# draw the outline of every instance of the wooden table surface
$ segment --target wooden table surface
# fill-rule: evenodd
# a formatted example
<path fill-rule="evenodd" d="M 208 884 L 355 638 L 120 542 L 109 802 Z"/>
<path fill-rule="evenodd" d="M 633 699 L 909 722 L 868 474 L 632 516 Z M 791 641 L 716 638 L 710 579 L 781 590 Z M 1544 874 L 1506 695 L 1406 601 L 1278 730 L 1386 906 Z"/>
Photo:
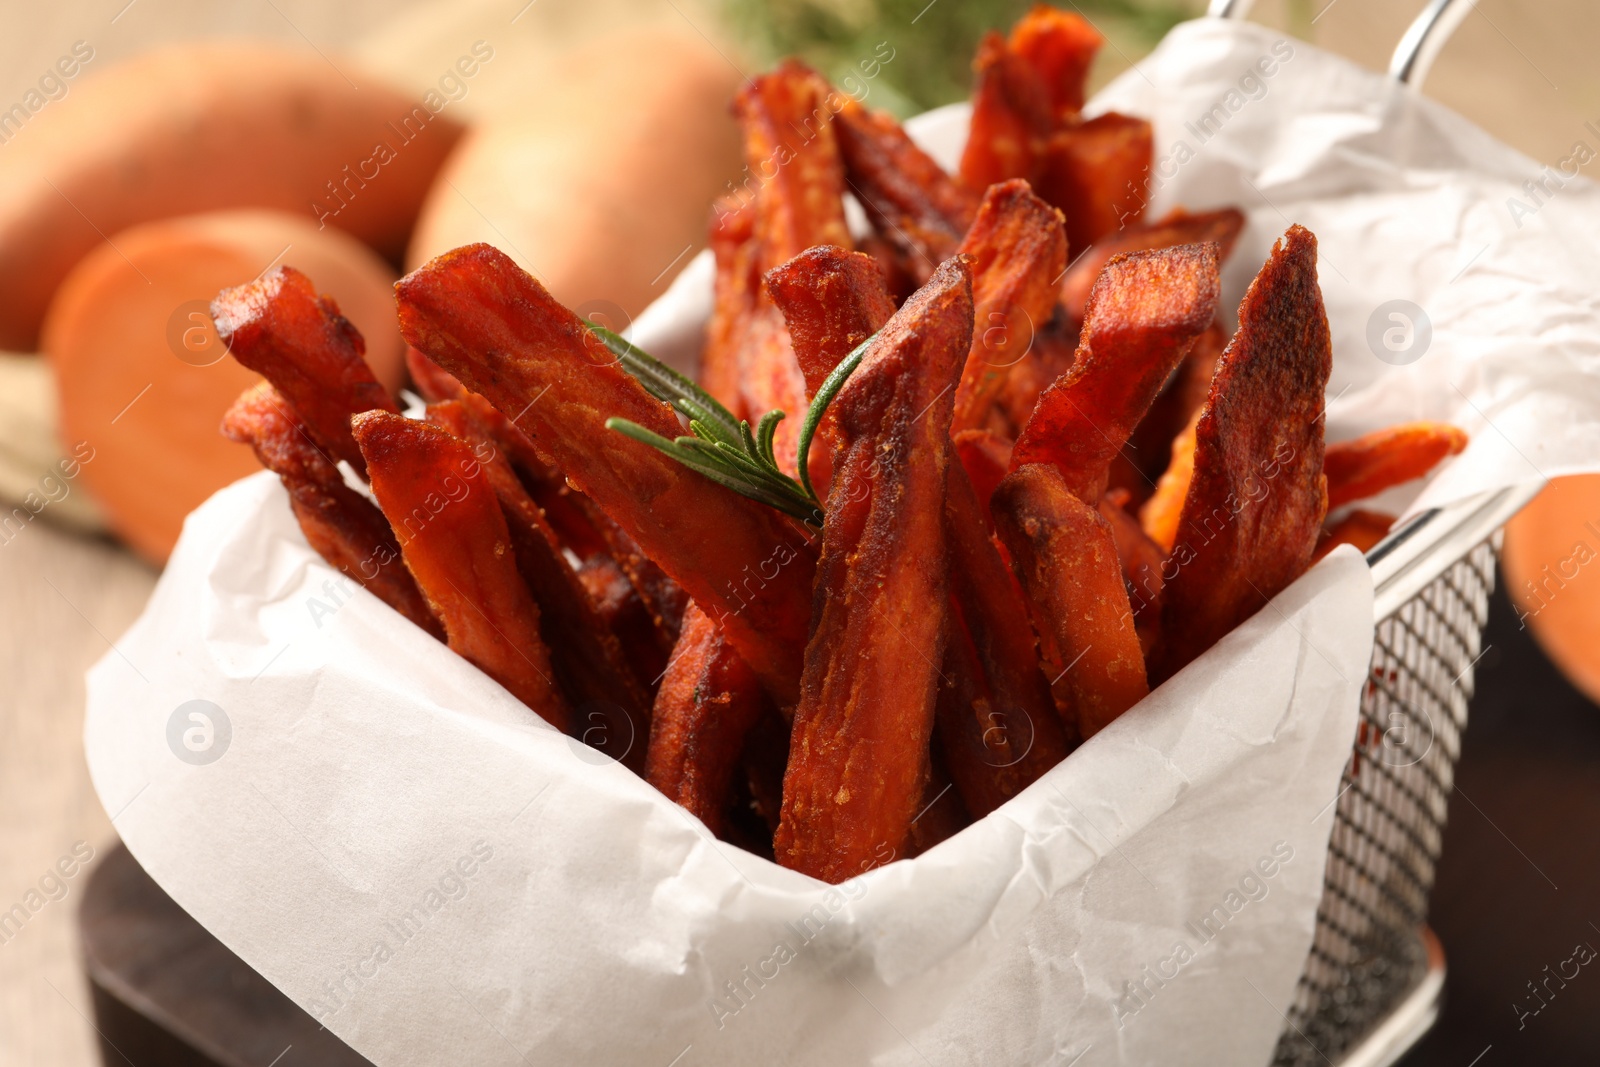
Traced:
<path fill-rule="evenodd" d="M 114 833 L 89 783 L 82 751 L 83 672 L 135 618 L 156 579 L 153 571 L 110 542 L 65 534 L 37 520 L 0 551 L 0 913 L 36 890 L 44 904 L 13 937 L 0 930 L 0 1065 L 7 1067 L 86 1067 L 98 1063 L 75 940 L 74 913 L 84 871 L 59 884 L 48 878 L 65 857 L 104 854 Z M 1589 57 L 1600 37 L 1600 8 L 1590 0 L 1481 0 L 1436 68 L 1428 92 L 1538 159 L 1554 162 L 1584 136 L 1583 120 L 1600 115 L 1600 69 Z M 352 41 L 410 3 L 368 0 L 329 5 L 313 0 L 278 0 L 269 4 L 216 5 L 187 0 L 110 0 L 82 5 L 45 5 L 27 0 L 0 0 L 0 101 L 18 97 L 65 43 L 86 36 L 106 63 L 171 37 L 243 32 L 332 47 Z M 1295 30 L 1372 67 L 1381 67 L 1420 0 L 1312 0 L 1311 4 L 1261 0 L 1256 18 Z M 1493 830 L 1480 840 L 1461 834 L 1446 862 L 1470 863 L 1469 850 L 1494 846 Z M 1476 919 L 1513 925 L 1521 910 L 1547 906 L 1532 898 Z M 1552 942 L 1523 960 L 1533 973 L 1562 945 Z M 1570 846 L 1592 861 L 1593 832 Z M 1512 1012 L 1488 995 L 1473 1010 Z M 1527 773 L 1537 776 L 1538 759 L 1531 757 Z M 1509 854 L 1489 862 L 1516 865 Z M 1483 1039 L 1511 1042 L 1496 1032 Z M 1429 1056 L 1419 1062 L 1457 1062 Z M 1465 1026 L 1457 1011 L 1446 1018 Z"/>

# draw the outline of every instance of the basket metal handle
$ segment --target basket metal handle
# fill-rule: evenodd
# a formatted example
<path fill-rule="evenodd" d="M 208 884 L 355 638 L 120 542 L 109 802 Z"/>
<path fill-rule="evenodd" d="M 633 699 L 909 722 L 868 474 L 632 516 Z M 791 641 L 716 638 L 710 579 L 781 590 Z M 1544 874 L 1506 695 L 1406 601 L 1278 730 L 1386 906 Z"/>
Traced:
<path fill-rule="evenodd" d="M 1420 89 L 1439 52 L 1467 15 L 1476 6 L 1477 0 L 1430 0 L 1427 6 L 1410 25 L 1398 44 L 1390 60 L 1388 72 L 1391 77 L 1414 88 Z M 1254 0 L 1210 0 L 1207 13 L 1210 17 L 1245 19 L 1254 5 Z"/>

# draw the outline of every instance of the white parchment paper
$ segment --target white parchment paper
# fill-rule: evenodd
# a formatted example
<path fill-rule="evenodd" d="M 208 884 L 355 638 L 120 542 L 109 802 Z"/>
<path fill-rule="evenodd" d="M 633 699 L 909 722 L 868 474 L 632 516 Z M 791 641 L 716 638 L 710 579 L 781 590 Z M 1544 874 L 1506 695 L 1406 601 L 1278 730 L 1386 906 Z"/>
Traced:
<path fill-rule="evenodd" d="M 633 775 L 541 724 L 492 681 L 330 570 L 303 542 L 275 478 L 262 473 L 220 492 L 193 515 L 143 618 L 90 673 L 86 744 L 93 781 L 123 840 L 160 885 L 235 952 L 380 1067 L 492 1064 L 1245 1064 L 1267 1062 L 1309 947 L 1338 777 L 1348 756 L 1371 643 L 1371 585 L 1364 563 L 1345 548 L 1006 807 L 930 852 L 831 888 L 724 845 Z M 1156 195 L 1156 206 L 1243 203 L 1252 219 L 1227 280 L 1233 300 L 1291 218 L 1319 233 L 1338 356 L 1338 428 L 1477 410 L 1471 472 L 1439 478 L 1433 494 L 1564 469 L 1593 455 L 1594 387 L 1581 375 L 1596 360 L 1593 301 L 1568 294 L 1579 250 L 1553 223 L 1558 206 L 1593 207 L 1587 186 L 1518 229 L 1495 226 L 1493 197 L 1524 161 L 1458 120 L 1298 42 L 1274 75 Z M 1155 117 L 1160 152 L 1277 40 L 1259 28 L 1206 22 L 1187 25 L 1096 103 Z M 691 359 L 706 306 L 707 262 L 698 260 L 635 331 L 648 348 Z M 1371 307 L 1392 294 L 1418 302 L 1434 321 L 1431 348 L 1408 366 L 1378 361 L 1362 339 Z M 947 161 L 959 148 L 959 111 L 930 114 L 918 130 Z"/>

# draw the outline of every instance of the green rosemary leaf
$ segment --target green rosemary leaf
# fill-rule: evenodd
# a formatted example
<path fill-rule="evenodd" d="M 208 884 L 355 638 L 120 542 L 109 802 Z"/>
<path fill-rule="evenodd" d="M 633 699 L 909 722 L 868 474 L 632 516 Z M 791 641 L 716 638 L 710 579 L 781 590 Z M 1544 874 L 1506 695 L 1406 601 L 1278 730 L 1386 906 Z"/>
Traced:
<path fill-rule="evenodd" d="M 811 483 L 807 459 L 811 443 L 822 418 L 834 398 L 863 359 L 868 348 L 878 336 L 875 332 L 854 349 L 836 366 L 817 391 L 811 403 L 801 429 L 797 449 L 800 484 L 807 496 L 817 500 L 817 495 Z"/>
<path fill-rule="evenodd" d="M 739 439 L 738 422 L 722 404 L 687 377 L 674 370 L 612 331 L 591 322 L 585 324 L 618 359 L 624 370 L 637 380 L 654 396 L 695 419 L 716 427 L 717 434 L 735 442 Z"/>
<path fill-rule="evenodd" d="M 762 417 L 757 427 L 758 455 L 774 472 L 780 472 L 774 453 L 775 434 L 779 423 L 787 416 L 782 410 L 772 410 Z"/>

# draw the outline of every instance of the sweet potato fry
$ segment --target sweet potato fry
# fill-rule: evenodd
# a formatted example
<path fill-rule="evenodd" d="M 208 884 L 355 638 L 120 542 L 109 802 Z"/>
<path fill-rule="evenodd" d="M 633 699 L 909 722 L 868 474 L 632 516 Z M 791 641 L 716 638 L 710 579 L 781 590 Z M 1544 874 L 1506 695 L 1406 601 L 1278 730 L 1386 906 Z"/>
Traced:
<path fill-rule="evenodd" d="M 814 71 L 791 59 L 772 72 L 748 82 L 736 96 L 734 110 L 744 132 L 746 167 L 757 178 L 755 231 L 763 273 L 816 245 L 852 246 L 843 211 L 844 175 L 834 131 L 829 87 Z M 781 317 L 768 299 L 760 302 L 751 332 L 739 349 L 740 383 L 745 410 L 752 419 L 778 408 L 789 416 L 778 428 L 775 450 L 780 467 L 792 474 L 795 469 L 795 449 L 806 405 L 804 382 Z"/>
<path fill-rule="evenodd" d="M 451 375 L 414 348 L 407 346 L 405 356 L 408 372 L 413 386 L 426 402 L 435 402 L 457 398 L 467 391 Z"/>
<path fill-rule="evenodd" d="M 1359 509 L 1355 509 L 1324 531 L 1313 558 L 1313 563 L 1319 561 L 1330 552 L 1342 544 L 1351 544 L 1364 554 L 1381 542 L 1393 526 L 1396 517 L 1386 513 Z"/>
<path fill-rule="evenodd" d="M 767 272 L 764 278 L 767 290 L 783 315 L 792 340 L 794 353 L 804 378 L 807 397 L 813 396 L 840 361 L 891 318 L 896 306 L 885 283 L 881 266 L 871 256 L 832 246 L 818 246 L 805 251 Z"/>
<path fill-rule="evenodd" d="M 952 442 L 982 509 L 986 527 L 992 531 L 989 502 L 995 489 L 1009 470 L 1012 443 L 1000 434 L 988 429 L 960 431 L 952 436 Z"/>
<path fill-rule="evenodd" d="M 1329 328 L 1316 275 L 1316 238 L 1301 226 L 1292 226 L 1276 245 L 1239 306 L 1239 329 L 1216 369 L 1208 402 L 1196 425 L 1193 475 L 1183 507 L 1164 596 L 1162 640 L 1153 657 L 1152 676 L 1159 681 L 1170 677 L 1255 612 L 1302 573 L 1309 564 L 1327 510 L 1322 412 L 1331 359 Z"/>
<path fill-rule="evenodd" d="M 368 499 L 346 485 L 337 467 L 313 444 L 301 420 L 269 382 L 261 382 L 241 395 L 224 417 L 222 433 L 231 440 L 251 445 L 262 465 L 279 476 L 289 494 L 292 509 L 309 544 L 327 562 L 364 587 L 414 623 L 443 641 L 444 632 L 401 559 L 399 543 L 385 518 Z"/>
<path fill-rule="evenodd" d="M 896 306 L 885 286 L 880 266 L 872 257 L 831 246 L 816 246 L 766 273 L 765 288 L 782 315 L 804 382 L 808 401 L 840 362 L 890 318 Z M 811 448 L 808 471 L 823 500 L 831 480 L 831 451 L 836 435 L 836 420 L 831 410 L 825 412 L 816 434 L 825 448 Z"/>
<path fill-rule="evenodd" d="M 1145 186 L 1153 155 L 1153 134 L 1149 122 L 1116 113 L 1107 113 L 1054 134 L 1045 145 L 1041 173 L 1035 187 L 1039 195 L 1065 213 L 1069 248 L 1085 249 L 1126 225 L 1138 222 L 1146 204 Z"/>
<path fill-rule="evenodd" d="M 244 285 L 223 291 L 212 301 L 211 311 L 219 336 L 237 361 L 270 381 L 303 421 L 312 440 L 332 458 L 350 463 L 358 472 L 366 470 L 348 425 L 352 415 L 369 410 L 399 411 L 364 360 L 365 343 L 357 329 L 343 317 L 332 299 L 318 295 L 310 279 L 291 267 L 279 267 Z"/>
<path fill-rule="evenodd" d="M 1191 214 L 1179 208 L 1154 222 L 1133 224 L 1110 233 L 1092 246 L 1077 253 L 1061 284 L 1061 301 L 1070 319 L 1081 324 L 1093 284 L 1109 261 L 1118 254 L 1194 243 L 1213 242 L 1219 246 L 1219 261 L 1226 262 L 1244 224 L 1244 215 L 1234 208 Z"/>
<path fill-rule="evenodd" d="M 952 598 L 957 611 L 950 624 L 952 649 L 944 672 L 955 686 L 946 692 L 954 699 L 941 702 L 939 717 L 945 761 L 971 814 L 980 818 L 1033 782 L 1067 755 L 1070 741 L 1055 710 L 1020 591 L 988 534 L 982 507 L 962 466 L 954 461 L 948 465 L 945 507 Z"/>
<path fill-rule="evenodd" d="M 1025 181 L 1016 180 L 990 186 L 959 250 L 972 261 L 975 307 L 974 340 L 957 390 L 954 426 L 957 431 L 980 427 L 1010 372 L 1033 345 L 1035 331 L 1048 322 L 1057 302 L 1056 282 L 1066 264 L 1067 246 L 1061 213 L 1034 195 Z"/>
<path fill-rule="evenodd" d="M 1098 510 L 1111 526 L 1137 628 L 1148 650 L 1151 641 L 1145 635 L 1154 633 L 1154 625 L 1159 616 L 1160 595 L 1163 584 L 1161 569 L 1168 552 L 1146 534 L 1137 517 L 1127 509 L 1128 495 L 1125 490 L 1111 490 L 1100 502 Z"/>
<path fill-rule="evenodd" d="M 722 403 L 737 418 L 746 418 L 740 386 L 740 352 L 747 340 L 751 322 L 760 307 L 760 246 L 755 234 L 756 211 L 754 199 L 741 202 L 730 196 L 716 204 L 708 236 L 715 264 L 713 308 L 697 375 L 700 386 Z"/>
<path fill-rule="evenodd" d="M 650 723 L 650 701 L 646 691 L 632 675 L 617 638 L 604 623 L 581 580 L 563 556 L 558 537 L 516 475 L 488 425 L 460 400 L 429 404 L 426 420 L 470 445 L 506 519 L 518 571 L 540 609 L 539 631 L 550 652 L 555 678 L 574 713 L 582 738 L 598 749 L 636 770 L 642 769 Z"/>
<path fill-rule="evenodd" d="M 1172 441 L 1170 463 L 1160 477 L 1155 490 L 1141 508 L 1139 513 L 1141 526 L 1150 539 L 1164 551 L 1170 553 L 1176 541 L 1184 503 L 1193 477 L 1196 427 L 1203 410 L 1196 410 L 1189 423 Z"/>
<path fill-rule="evenodd" d="M 656 697 L 645 776 L 653 786 L 697 817 L 719 838 L 725 831 L 733 784 L 747 736 L 762 712 L 764 695 L 757 678 L 711 619 L 691 603 L 685 614 L 682 632 Z"/>
<path fill-rule="evenodd" d="M 671 653 L 660 651 L 661 633 L 640 595 L 620 566 L 607 553 L 601 552 L 584 560 L 577 573 L 605 626 L 620 642 L 634 679 L 648 692 L 660 681 Z"/>
<path fill-rule="evenodd" d="M 1054 125 L 1052 98 L 1037 70 L 1009 48 L 1005 39 L 993 30 L 982 38 L 973 61 L 974 87 L 970 126 L 960 165 L 961 183 L 980 194 L 996 183 L 1017 179 L 1036 181 L 1041 168 L 1040 152 Z"/>
<path fill-rule="evenodd" d="M 554 682 L 549 652 L 539 633 L 540 613 L 517 569 L 506 520 L 472 447 L 442 430 L 386 411 L 370 411 L 352 419 L 353 434 L 365 458 L 372 489 L 401 546 L 404 562 L 443 624 L 451 648 L 484 671 L 554 727 L 564 731 L 570 724 L 570 708 Z"/>
<path fill-rule="evenodd" d="M 977 211 L 978 196 L 954 180 L 912 142 L 898 122 L 885 112 L 870 112 L 848 98 L 834 120 L 849 189 L 862 204 L 877 233 L 898 251 L 903 270 L 920 284 L 928 279 L 936 267 L 955 251 Z"/>
<path fill-rule="evenodd" d="M 1382 429 L 1355 439 L 1327 445 L 1324 463 L 1328 492 L 1328 509 L 1333 510 L 1351 502 L 1371 497 L 1387 489 L 1424 476 L 1446 457 L 1457 454 L 1465 448 L 1468 438 L 1462 430 L 1450 424 L 1434 422 L 1412 422 Z"/>
<path fill-rule="evenodd" d="M 670 438 L 681 432 L 677 416 L 619 367 L 599 357 L 587 327 L 506 256 L 488 245 L 472 245 L 447 253 L 407 276 L 397 286 L 401 327 L 405 339 L 490 401 L 532 438 L 541 455 L 614 520 L 664 572 L 717 621 L 780 705 L 796 700 L 815 558 L 804 534 L 777 513 L 689 470 L 651 447 L 605 429 L 607 417 L 622 417 Z"/>
<path fill-rule="evenodd" d="M 1082 501 L 1051 466 L 1030 463 L 1011 472 L 997 490 L 994 503 L 996 527 L 1011 555 L 1014 569 L 1025 592 L 1047 672 L 1051 674 L 1057 705 L 1073 715 L 1079 735 L 1087 740 L 1148 693 L 1143 651 L 1137 634 L 1111 526 L 1093 506 Z"/>
<path fill-rule="evenodd" d="M 1013 26 L 1007 41 L 1010 50 L 1033 68 L 1047 90 L 1054 119 L 1059 123 L 1076 117 L 1085 102 L 1089 69 L 1104 39 L 1081 14 L 1061 10 L 1042 3 L 1037 5 Z"/>
<path fill-rule="evenodd" d="M 1219 289 L 1217 246 L 1202 244 L 1125 254 L 1111 261 L 1096 284 L 1072 369 L 1042 394 L 1012 453 L 1012 469 L 1031 463 L 1053 463 L 1070 490 L 1093 508 L 1106 491 L 1110 465 L 1169 377 L 1213 317 Z"/>
<path fill-rule="evenodd" d="M 965 261 L 952 258 L 886 325 L 833 403 L 839 430 L 816 589 L 816 610 L 795 717 L 775 851 L 779 863 L 835 883 L 882 863 L 884 849 L 901 855 L 929 775 L 928 757 L 946 622 L 946 542 L 943 509 L 953 386 L 971 340 L 971 280 Z"/>

